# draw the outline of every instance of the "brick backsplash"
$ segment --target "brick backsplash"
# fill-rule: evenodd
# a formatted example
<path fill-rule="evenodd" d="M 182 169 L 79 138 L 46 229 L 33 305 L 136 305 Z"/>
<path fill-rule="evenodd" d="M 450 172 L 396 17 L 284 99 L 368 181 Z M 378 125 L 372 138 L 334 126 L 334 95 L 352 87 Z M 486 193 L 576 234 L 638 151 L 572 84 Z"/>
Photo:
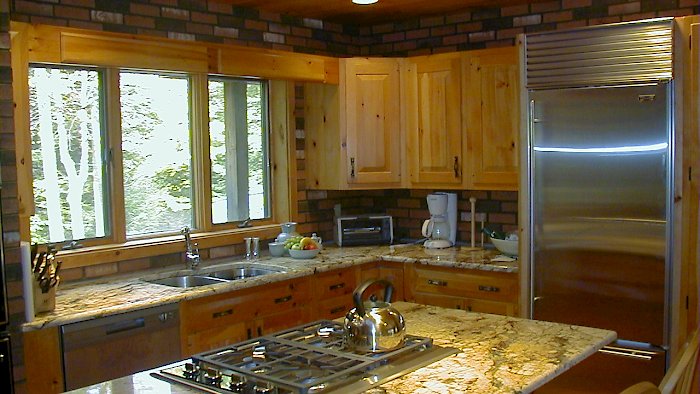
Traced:
<path fill-rule="evenodd" d="M 333 240 L 333 228 L 334 206 L 340 203 L 343 214 L 381 213 L 392 215 L 394 222 L 394 237 L 396 241 L 422 239 L 421 228 L 423 221 L 429 218 L 426 196 L 436 190 L 386 189 L 388 190 L 358 191 L 307 191 L 307 199 L 300 213 L 304 217 L 302 229 L 315 229 L 324 239 Z M 485 226 L 490 228 L 508 232 L 517 231 L 517 192 L 477 191 L 466 190 L 446 191 L 457 193 L 458 200 L 458 228 L 457 241 L 467 243 L 471 240 L 470 221 L 461 221 L 462 213 L 470 213 L 470 197 L 477 197 L 476 212 L 486 214 Z M 476 230 L 479 231 L 481 224 L 479 223 Z M 480 239 L 477 233 L 476 239 Z"/>
<path fill-rule="evenodd" d="M 365 26 L 342 25 L 314 19 L 268 13 L 211 0 L 0 0 L 0 147 L 2 186 L 2 221 L 11 333 L 13 337 L 14 372 L 17 393 L 26 393 L 20 325 L 24 322 L 19 250 L 19 228 L 14 141 L 8 24 L 9 20 L 209 42 L 225 43 L 337 56 L 404 56 L 512 45 L 517 34 L 666 16 L 700 14 L 699 0 L 558 0 L 498 8 L 482 8 L 460 13 Z M 303 89 L 298 86 L 295 112 L 297 149 L 299 231 L 306 234 L 316 232 L 327 240 L 332 239 L 333 205 L 341 204 L 344 214 L 378 212 L 391 214 L 395 220 L 395 238 L 420 238 L 420 225 L 428 216 L 425 197 L 431 190 L 316 191 L 305 189 Z M 486 226 L 503 231 L 517 230 L 517 192 L 463 190 L 459 192 L 458 212 L 470 212 L 469 197 L 477 197 L 476 211 L 487 215 Z M 178 264 L 183 261 L 181 253 L 66 270 L 61 276 L 67 281 Z M 202 251 L 204 256 L 213 258 L 243 254 L 243 245 L 230 245 Z M 458 241 L 469 242 L 470 222 L 459 221 Z"/>

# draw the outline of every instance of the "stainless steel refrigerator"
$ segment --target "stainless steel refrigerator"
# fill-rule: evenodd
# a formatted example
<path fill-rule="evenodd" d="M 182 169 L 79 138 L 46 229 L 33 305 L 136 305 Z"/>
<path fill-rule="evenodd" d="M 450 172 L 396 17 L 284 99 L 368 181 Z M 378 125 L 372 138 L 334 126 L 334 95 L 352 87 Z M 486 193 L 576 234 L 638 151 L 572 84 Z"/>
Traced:
<path fill-rule="evenodd" d="M 528 225 L 531 318 L 608 329 L 617 331 L 619 340 L 538 392 L 575 393 L 617 393 L 632 384 L 645 380 L 659 382 L 665 371 L 669 334 L 670 259 L 674 149 L 673 126 L 673 84 L 670 61 L 672 26 L 667 20 L 591 28 L 526 37 L 526 69 L 528 117 L 527 189 L 530 212 Z M 664 51 L 643 48 L 645 41 L 658 36 L 667 37 L 667 59 L 660 63 Z"/>

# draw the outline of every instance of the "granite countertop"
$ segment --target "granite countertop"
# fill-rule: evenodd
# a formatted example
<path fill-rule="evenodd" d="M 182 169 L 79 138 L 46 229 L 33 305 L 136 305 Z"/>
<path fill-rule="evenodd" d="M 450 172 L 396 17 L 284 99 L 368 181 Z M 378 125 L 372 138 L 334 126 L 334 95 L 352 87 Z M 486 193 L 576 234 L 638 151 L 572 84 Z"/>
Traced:
<path fill-rule="evenodd" d="M 398 245 L 394 246 L 336 247 L 324 248 L 316 258 L 308 260 L 299 260 L 288 257 L 263 257 L 257 261 L 250 262 L 237 258 L 218 259 L 204 264 L 194 272 L 204 274 L 231 264 L 262 264 L 278 266 L 286 272 L 211 285 L 189 288 L 177 288 L 149 283 L 144 281 L 186 274 L 193 274 L 191 270 L 170 268 L 146 271 L 128 275 L 60 285 L 57 292 L 55 311 L 38 314 L 34 320 L 23 325 L 23 330 L 28 331 L 87 320 L 136 310 L 265 284 L 380 260 L 480 270 L 507 272 L 518 272 L 518 261 L 491 261 L 498 255 L 497 251 L 462 247 L 456 247 L 439 250 L 427 250 L 418 245 Z"/>
<path fill-rule="evenodd" d="M 459 348 L 460 352 L 382 385 L 386 393 L 527 393 L 531 392 L 616 339 L 615 332 L 607 330 L 479 313 L 401 302 L 392 303 L 406 318 L 407 334 L 432 337 L 434 345 Z M 151 377 L 148 371 L 76 390 L 72 393 L 109 393 L 113 394 L 147 392 L 193 393 L 197 391 L 180 385 L 173 385 Z"/>

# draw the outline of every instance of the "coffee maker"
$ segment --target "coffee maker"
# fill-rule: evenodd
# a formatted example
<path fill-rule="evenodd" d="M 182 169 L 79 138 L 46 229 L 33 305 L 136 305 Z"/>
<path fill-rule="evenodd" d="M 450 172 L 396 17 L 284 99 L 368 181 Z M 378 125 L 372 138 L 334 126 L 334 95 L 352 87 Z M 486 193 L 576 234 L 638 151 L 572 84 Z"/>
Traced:
<path fill-rule="evenodd" d="M 455 245 L 457 230 L 457 195 L 454 193 L 446 193 L 438 192 L 427 195 L 427 201 L 428 207 L 431 217 L 423 223 L 422 230 L 422 235 L 428 239 L 424 243 L 424 247 L 431 249 L 436 249 L 447 248 Z"/>

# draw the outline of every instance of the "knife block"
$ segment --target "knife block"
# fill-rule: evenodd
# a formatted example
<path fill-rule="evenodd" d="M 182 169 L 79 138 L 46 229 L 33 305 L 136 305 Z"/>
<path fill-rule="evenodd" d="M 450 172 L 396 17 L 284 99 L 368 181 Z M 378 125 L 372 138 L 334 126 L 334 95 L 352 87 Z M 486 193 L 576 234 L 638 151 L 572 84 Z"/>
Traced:
<path fill-rule="evenodd" d="M 39 285 L 37 281 L 33 281 L 33 286 L 34 310 L 35 314 L 53 311 L 55 308 L 56 290 L 57 286 L 51 287 L 46 293 L 42 293 L 41 287 Z"/>

